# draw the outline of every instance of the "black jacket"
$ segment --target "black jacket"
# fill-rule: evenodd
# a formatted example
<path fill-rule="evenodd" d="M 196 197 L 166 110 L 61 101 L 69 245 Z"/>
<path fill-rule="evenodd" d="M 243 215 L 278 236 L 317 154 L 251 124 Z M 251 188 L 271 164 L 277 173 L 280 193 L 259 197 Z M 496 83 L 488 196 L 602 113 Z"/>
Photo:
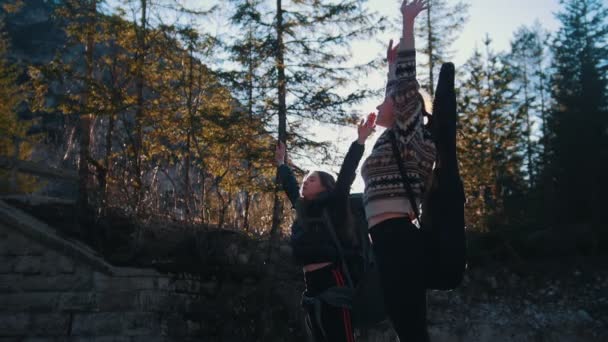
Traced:
<path fill-rule="evenodd" d="M 285 165 L 279 166 L 279 177 L 285 191 L 297 213 L 296 218 L 291 228 L 291 242 L 294 260 L 297 265 L 304 265 L 323 262 L 335 262 L 340 258 L 332 238 L 327 228 L 319 224 L 309 224 L 306 229 L 303 220 L 320 219 L 326 207 L 339 237 L 342 232 L 355 227 L 346 227 L 348 211 L 348 205 L 350 189 L 356 175 L 356 169 L 363 154 L 364 146 L 353 141 L 344 160 L 333 191 L 321 193 L 314 200 L 306 201 L 300 198 L 297 180 L 289 167 Z M 341 239 L 344 249 L 347 251 L 353 247 L 349 242 Z"/>

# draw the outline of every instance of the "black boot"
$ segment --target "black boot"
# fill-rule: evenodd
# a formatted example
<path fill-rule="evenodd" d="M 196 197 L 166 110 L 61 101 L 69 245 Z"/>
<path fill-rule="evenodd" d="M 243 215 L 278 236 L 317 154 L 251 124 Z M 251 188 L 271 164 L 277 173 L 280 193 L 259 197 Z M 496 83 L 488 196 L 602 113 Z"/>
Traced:
<path fill-rule="evenodd" d="M 466 266 L 466 245 L 464 211 L 465 198 L 463 184 L 461 180 L 458 167 L 456 141 L 457 111 L 454 83 L 455 73 L 453 63 L 444 63 L 441 69 L 434 99 L 432 131 L 437 150 L 437 164 L 434 170 L 430 188 L 427 194 L 424 213 L 428 214 L 426 222 L 431 222 L 431 228 L 425 233 L 426 268 L 434 270 L 426 274 L 427 287 L 437 289 L 454 289 L 461 284 Z"/>
<path fill-rule="evenodd" d="M 456 97 L 454 85 L 455 73 L 454 65 L 451 63 L 444 63 L 440 71 L 438 83 L 436 89 L 433 107 L 433 124 L 432 128 L 438 156 L 437 173 L 434 180 L 438 182 L 437 185 L 441 192 L 455 196 L 461 201 L 460 204 L 464 203 L 464 192 L 458 169 L 456 141 L 457 113 Z"/>
<path fill-rule="evenodd" d="M 456 128 L 457 112 L 454 84 L 455 72 L 453 63 L 444 63 L 440 72 L 433 105 L 433 134 L 436 144 L 439 162 L 441 169 L 450 169 L 451 172 L 458 167 L 456 160 Z"/>

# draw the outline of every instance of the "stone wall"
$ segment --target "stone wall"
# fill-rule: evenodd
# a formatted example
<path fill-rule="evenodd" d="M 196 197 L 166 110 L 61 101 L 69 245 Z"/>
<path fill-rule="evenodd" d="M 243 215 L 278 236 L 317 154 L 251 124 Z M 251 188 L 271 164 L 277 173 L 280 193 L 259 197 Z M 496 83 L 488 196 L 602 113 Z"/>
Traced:
<path fill-rule="evenodd" d="M 0 203 L 0 248 L 0 341 L 252 341 L 261 341 L 259 320 L 262 294 L 259 280 L 252 276 L 242 277 L 164 273 L 151 269 L 115 267 L 105 262 L 97 253 L 81 243 L 61 236 L 51 228 L 17 210 Z M 293 331 L 297 340 L 304 340 L 301 332 L 298 336 L 297 315 L 277 311 L 285 328 L 277 334 Z M 296 306 L 300 288 L 284 294 L 294 299 Z M 276 337 L 271 340 L 281 341 L 286 339 Z"/>
<path fill-rule="evenodd" d="M 0 334 L 2 341 L 19 341 L 23 338 L 34 338 L 38 341 L 52 341 L 67 337 L 71 340 L 153 341 L 165 337 L 179 340 L 214 335 L 214 331 L 205 331 L 205 322 L 213 321 L 221 310 L 216 310 L 210 300 L 206 300 L 207 295 L 212 296 L 217 289 L 217 282 L 164 275 L 152 270 L 146 270 L 109 267 L 105 269 L 67 257 L 1 225 L 0 230 Z"/>
<path fill-rule="evenodd" d="M 307 341 L 299 301 L 303 286 L 301 272 L 289 262 L 287 245 L 280 248 L 279 262 L 273 264 L 272 278 L 262 271 L 239 272 L 224 265 L 204 272 L 160 271 L 148 268 L 115 267 L 86 245 L 66 237 L 51 227 L 0 201 L 0 342 L 17 341 L 253 341 Z M 552 263 L 518 274 L 504 267 L 471 267 L 462 287 L 453 292 L 429 292 L 429 330 L 433 342 L 498 342 L 515 341 L 554 342 L 605 341 L 608 334 L 608 264 L 601 258 L 596 264 L 584 263 L 584 267 Z M 234 244 L 227 244 L 226 253 L 237 267 L 260 263 L 252 254 L 261 250 L 249 245 L 250 251 L 241 250 Z M 360 342 L 393 342 L 398 340 L 386 322 L 356 339 Z M 273 285 L 273 293 L 267 298 L 264 290 L 270 278 Z M 210 240 L 216 249 L 219 245 L 216 240 Z"/>

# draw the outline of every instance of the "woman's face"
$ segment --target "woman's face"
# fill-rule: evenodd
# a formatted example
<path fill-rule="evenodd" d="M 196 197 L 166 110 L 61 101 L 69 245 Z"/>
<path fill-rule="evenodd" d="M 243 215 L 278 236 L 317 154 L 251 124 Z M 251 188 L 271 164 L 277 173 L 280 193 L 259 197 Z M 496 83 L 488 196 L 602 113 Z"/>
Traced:
<path fill-rule="evenodd" d="M 384 100 L 381 104 L 376 107 L 378 111 L 377 119 L 376 120 L 376 124 L 382 127 L 389 128 L 392 126 L 395 120 L 394 111 L 394 103 L 392 97 L 386 96 Z"/>
<path fill-rule="evenodd" d="M 320 193 L 327 190 L 322 184 L 319 176 L 317 172 L 311 172 L 305 179 L 302 185 L 301 194 L 303 198 L 309 200 L 313 199 Z"/>

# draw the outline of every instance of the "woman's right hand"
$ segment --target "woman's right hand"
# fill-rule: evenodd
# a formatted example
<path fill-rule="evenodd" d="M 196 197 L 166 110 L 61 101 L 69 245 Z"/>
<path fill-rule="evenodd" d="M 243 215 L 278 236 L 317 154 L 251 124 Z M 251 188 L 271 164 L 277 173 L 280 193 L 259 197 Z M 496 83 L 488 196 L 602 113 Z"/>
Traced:
<path fill-rule="evenodd" d="M 392 38 L 389 42 L 389 45 L 387 49 L 387 56 L 386 56 L 389 66 L 393 65 L 395 62 L 397 57 L 398 47 L 399 49 L 399 44 L 393 47 L 393 41 Z"/>
<path fill-rule="evenodd" d="M 278 166 L 282 165 L 285 163 L 286 151 L 286 145 L 282 141 L 278 141 L 275 152 L 275 160 Z"/>

